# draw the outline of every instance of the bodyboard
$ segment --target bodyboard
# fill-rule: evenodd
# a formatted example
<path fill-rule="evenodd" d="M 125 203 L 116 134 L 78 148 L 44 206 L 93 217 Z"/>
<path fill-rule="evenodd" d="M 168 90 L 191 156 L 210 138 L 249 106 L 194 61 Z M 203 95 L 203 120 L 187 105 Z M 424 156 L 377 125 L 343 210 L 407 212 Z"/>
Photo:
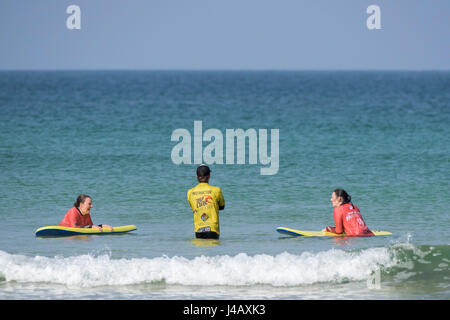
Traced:
<path fill-rule="evenodd" d="M 123 226 L 113 227 L 113 232 L 108 228 L 103 228 L 103 232 L 96 229 L 90 228 L 79 228 L 56 226 L 47 226 L 39 228 L 34 232 L 37 237 L 58 237 L 80 235 L 104 235 L 121 234 L 136 230 L 138 228 L 134 225 L 127 225 Z"/>
<path fill-rule="evenodd" d="M 299 230 L 283 227 L 279 227 L 275 229 L 277 230 L 276 231 L 282 234 L 293 236 L 317 237 L 324 237 L 328 236 L 335 237 L 349 236 L 350 235 L 342 234 L 338 234 L 330 232 L 314 231 L 309 231 Z M 371 230 L 375 236 L 380 236 L 391 235 L 392 233 L 385 231 L 377 231 Z"/>

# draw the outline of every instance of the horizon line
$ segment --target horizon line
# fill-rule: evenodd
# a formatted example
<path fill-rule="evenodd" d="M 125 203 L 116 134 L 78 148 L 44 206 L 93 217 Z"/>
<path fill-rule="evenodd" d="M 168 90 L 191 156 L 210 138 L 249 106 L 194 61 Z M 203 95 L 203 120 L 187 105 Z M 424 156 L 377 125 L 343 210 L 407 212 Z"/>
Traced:
<path fill-rule="evenodd" d="M 251 69 L 230 68 L 228 69 L 212 68 L 199 68 L 195 69 L 187 68 L 144 68 L 140 69 L 128 68 L 82 68 L 76 69 L 42 68 L 16 69 L 10 68 L 12 69 L 0 69 L 0 72 L 11 71 L 87 71 L 186 71 L 201 72 L 210 71 L 215 72 L 219 71 L 224 72 L 324 72 L 331 71 L 354 72 L 372 72 L 376 71 L 385 72 L 448 72 L 450 69 L 400 69 L 343 69 L 335 69 L 331 68 L 327 69 L 323 68 L 317 69 Z"/>

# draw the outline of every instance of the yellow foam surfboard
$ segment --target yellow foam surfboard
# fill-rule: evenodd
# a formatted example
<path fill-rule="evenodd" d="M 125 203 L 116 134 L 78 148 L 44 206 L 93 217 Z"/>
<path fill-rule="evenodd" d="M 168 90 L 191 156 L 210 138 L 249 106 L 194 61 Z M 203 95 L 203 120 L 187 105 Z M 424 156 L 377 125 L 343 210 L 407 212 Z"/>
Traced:
<path fill-rule="evenodd" d="M 77 228 L 57 226 L 47 226 L 39 228 L 34 232 L 37 237 L 58 237 L 63 236 L 86 235 L 103 235 L 120 234 L 125 233 L 136 230 L 138 228 L 134 225 L 128 225 L 124 226 L 113 227 L 113 231 L 106 227 L 100 231 L 94 228 Z"/>
<path fill-rule="evenodd" d="M 314 231 L 309 231 L 299 230 L 283 227 L 279 227 L 275 230 L 280 233 L 293 236 L 317 237 L 334 236 L 332 237 L 341 236 L 348 236 L 345 234 L 338 234 L 330 232 Z M 371 230 L 374 234 L 376 236 L 380 236 L 391 235 L 392 233 L 385 231 L 377 231 Z"/>

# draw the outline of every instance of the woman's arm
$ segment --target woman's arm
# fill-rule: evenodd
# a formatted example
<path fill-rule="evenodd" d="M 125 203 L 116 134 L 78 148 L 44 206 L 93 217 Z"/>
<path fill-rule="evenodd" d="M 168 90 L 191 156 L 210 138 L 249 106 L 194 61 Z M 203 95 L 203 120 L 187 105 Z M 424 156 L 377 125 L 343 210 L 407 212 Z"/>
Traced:
<path fill-rule="evenodd" d="M 334 213 L 335 227 L 333 232 L 337 234 L 340 234 L 344 232 L 343 223 L 343 212 L 341 209 L 341 207 L 337 207 L 336 209 L 335 207 Z"/>
<path fill-rule="evenodd" d="M 92 225 L 92 228 L 99 230 L 101 232 L 103 232 L 103 228 L 107 227 L 108 228 L 109 228 L 111 232 L 114 231 L 113 227 L 105 224 L 102 224 L 98 225 Z"/>
<path fill-rule="evenodd" d="M 327 226 L 324 230 L 323 228 L 322 232 L 330 232 L 338 234 L 340 234 L 344 232 L 342 216 L 342 210 L 339 210 L 339 208 L 335 208 L 334 213 L 335 227 Z"/>

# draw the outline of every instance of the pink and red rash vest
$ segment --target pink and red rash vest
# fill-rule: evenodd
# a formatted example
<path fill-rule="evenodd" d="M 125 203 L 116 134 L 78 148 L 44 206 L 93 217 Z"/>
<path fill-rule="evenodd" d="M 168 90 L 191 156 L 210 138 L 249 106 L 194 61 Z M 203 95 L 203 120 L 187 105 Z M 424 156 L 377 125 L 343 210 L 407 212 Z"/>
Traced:
<path fill-rule="evenodd" d="M 59 226 L 70 227 L 80 228 L 89 225 L 93 225 L 90 215 L 91 214 L 82 215 L 80 211 L 76 207 L 72 207 L 72 208 L 68 210 L 64 218 L 63 219 L 59 224 Z"/>
<path fill-rule="evenodd" d="M 334 209 L 334 215 L 335 227 L 326 227 L 327 231 L 339 234 L 344 233 L 349 236 L 372 236 L 374 235 L 365 223 L 363 219 L 359 209 L 354 204 L 348 203 L 335 208 Z"/>

